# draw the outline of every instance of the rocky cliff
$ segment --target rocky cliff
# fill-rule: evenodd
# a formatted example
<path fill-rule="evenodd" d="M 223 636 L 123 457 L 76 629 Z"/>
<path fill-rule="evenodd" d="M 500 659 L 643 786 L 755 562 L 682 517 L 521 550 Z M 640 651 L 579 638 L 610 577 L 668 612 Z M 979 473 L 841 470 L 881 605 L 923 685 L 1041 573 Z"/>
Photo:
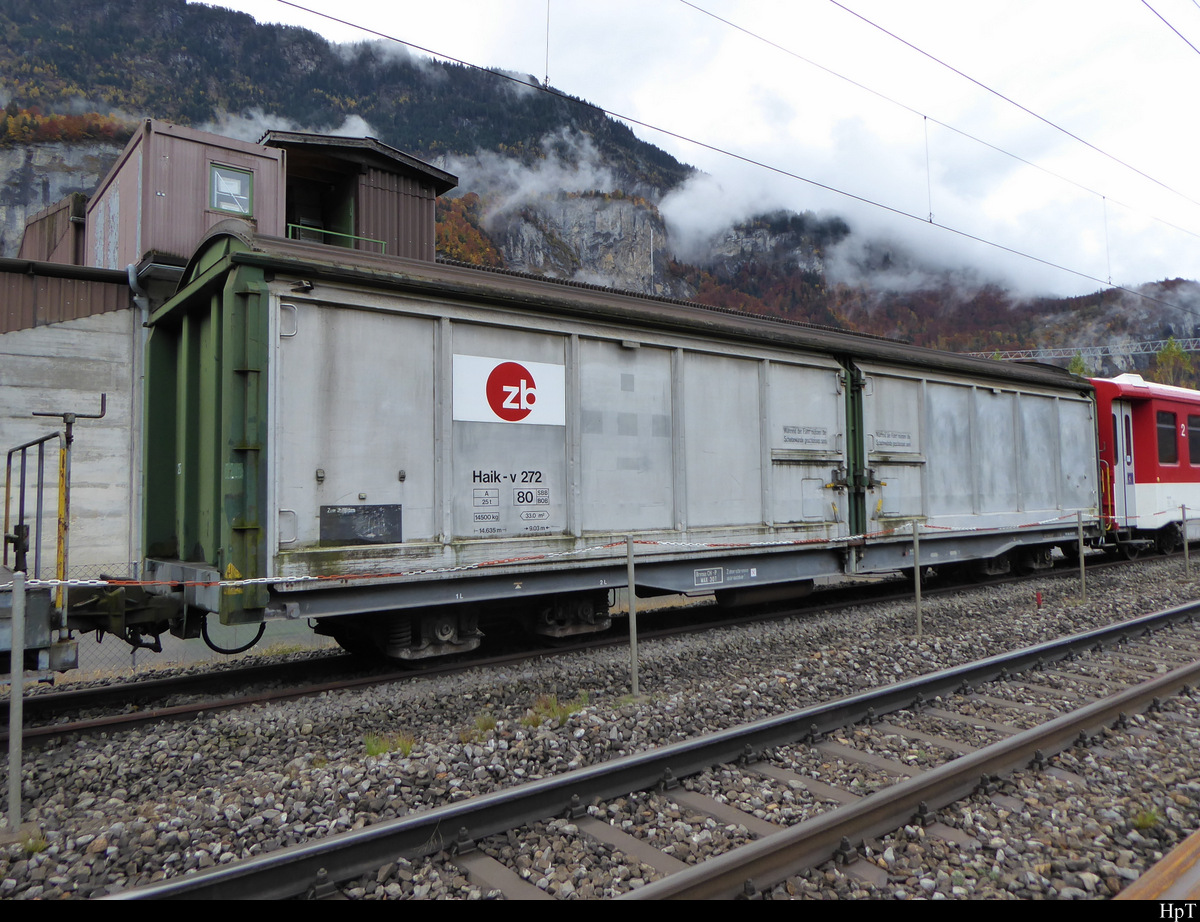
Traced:
<path fill-rule="evenodd" d="M 71 193 L 81 192 L 89 195 L 114 163 L 124 146 L 120 144 L 88 143 L 84 144 L 47 143 L 0 148 L 0 256 L 17 257 L 26 219 L 40 210 L 59 201 Z"/>
<path fill-rule="evenodd" d="M 564 194 L 541 196 L 510 210 L 487 216 L 487 229 L 500 248 L 509 268 L 536 274 L 660 295 L 687 297 L 691 293 L 665 272 L 670 257 L 668 234 L 656 207 L 642 199 L 609 194 Z"/>

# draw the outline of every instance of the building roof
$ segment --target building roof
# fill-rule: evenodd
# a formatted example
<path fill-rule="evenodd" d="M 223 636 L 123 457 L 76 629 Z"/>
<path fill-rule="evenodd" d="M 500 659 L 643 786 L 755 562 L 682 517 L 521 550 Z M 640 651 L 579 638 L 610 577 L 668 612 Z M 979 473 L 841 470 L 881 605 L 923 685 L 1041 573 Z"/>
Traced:
<path fill-rule="evenodd" d="M 653 297 L 581 283 L 542 278 L 511 272 L 410 259 L 261 235 L 250 224 L 232 219 L 212 228 L 197 250 L 180 284 L 179 292 L 151 318 L 151 324 L 188 310 L 192 292 L 216 285 L 227 270 L 240 265 L 256 267 L 279 277 L 294 278 L 309 291 L 322 280 L 467 303 L 492 305 L 537 313 L 582 317 L 636 329 L 670 329 L 832 355 L 844 355 L 857 361 L 893 363 L 962 376 L 967 382 L 989 380 L 999 386 L 1020 384 L 1091 393 L 1090 382 L 1055 366 L 1032 363 L 1008 363 L 953 354 L 876 337 L 674 299 Z M 208 303 L 206 294 L 196 302 Z"/>
<path fill-rule="evenodd" d="M 259 143 L 264 146 L 299 152 L 324 153 L 341 159 L 359 162 L 406 174 L 416 174 L 434 187 L 436 194 L 443 194 L 458 185 L 458 177 L 370 137 L 348 137 L 279 130 L 270 130 L 263 135 Z"/>

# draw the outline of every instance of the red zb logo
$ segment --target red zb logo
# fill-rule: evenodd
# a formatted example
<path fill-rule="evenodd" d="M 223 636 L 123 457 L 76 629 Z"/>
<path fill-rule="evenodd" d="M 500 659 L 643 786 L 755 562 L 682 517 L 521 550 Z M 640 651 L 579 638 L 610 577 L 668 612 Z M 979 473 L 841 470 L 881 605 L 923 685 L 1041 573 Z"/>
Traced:
<path fill-rule="evenodd" d="M 503 420 L 511 422 L 520 421 L 529 415 L 536 400 L 535 382 L 530 372 L 521 364 L 514 362 L 505 362 L 498 365 L 491 371 L 486 384 L 486 396 L 492 411 Z"/>

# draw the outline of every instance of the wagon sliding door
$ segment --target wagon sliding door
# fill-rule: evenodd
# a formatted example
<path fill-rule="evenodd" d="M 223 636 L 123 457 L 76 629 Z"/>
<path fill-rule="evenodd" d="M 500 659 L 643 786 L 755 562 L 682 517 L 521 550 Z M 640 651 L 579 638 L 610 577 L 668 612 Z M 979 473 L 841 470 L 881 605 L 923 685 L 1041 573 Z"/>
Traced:
<path fill-rule="evenodd" d="M 394 555 L 397 544 L 430 541 L 437 531 L 433 495 L 434 324 L 429 319 L 298 300 L 279 305 L 273 385 L 273 474 L 277 513 L 276 536 L 283 573 L 301 575 L 340 572 L 370 566 L 373 558 Z"/>
<path fill-rule="evenodd" d="M 780 528 L 787 526 L 817 531 L 829 539 L 849 535 L 848 512 L 844 498 L 834 487 L 846 465 L 845 394 L 840 366 L 814 367 L 773 362 L 769 366 L 769 395 L 768 402 L 770 470 L 768 511 L 771 523 Z"/>
<path fill-rule="evenodd" d="M 988 386 L 950 376 L 863 364 L 864 452 L 872 477 L 867 496 L 868 532 L 889 532 L 920 520 L 933 539 L 970 532 L 973 538 L 995 530 L 1007 530 L 1009 543 L 1036 543 L 1039 534 L 1073 525 L 1076 510 L 1092 518 L 1096 513 L 1095 426 L 1091 400 L 1073 391 L 1057 391 L 1013 382 Z"/>
<path fill-rule="evenodd" d="M 797 532 L 805 539 L 833 539 L 847 535 L 847 515 L 833 486 L 837 470 L 845 468 L 845 394 L 840 382 L 841 366 L 819 356 L 773 358 L 679 350 L 675 416 L 680 428 L 677 449 L 677 509 L 681 528 L 695 534 L 706 532 L 729 535 L 734 528 L 741 534 L 784 535 Z"/>

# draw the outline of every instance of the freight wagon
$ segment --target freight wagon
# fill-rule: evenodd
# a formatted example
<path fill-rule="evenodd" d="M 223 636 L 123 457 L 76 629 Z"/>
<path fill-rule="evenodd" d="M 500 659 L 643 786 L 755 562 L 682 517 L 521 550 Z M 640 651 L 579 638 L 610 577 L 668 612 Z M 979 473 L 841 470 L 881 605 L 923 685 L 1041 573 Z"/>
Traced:
<path fill-rule="evenodd" d="M 558 636 L 607 626 L 609 590 L 626 585 L 625 535 L 637 539 L 637 594 L 716 592 L 719 599 L 748 600 L 798 591 L 815 578 L 912 568 L 911 531 L 919 522 L 923 562 L 997 569 L 1044 566 L 1054 545 L 1075 540 L 1077 513 L 1091 529 L 1098 524 L 1096 426 L 1090 384 L 1059 369 L 959 357 L 879 339 L 591 287 L 257 235 L 244 222 L 228 221 L 211 230 L 188 265 L 176 295 L 152 314 L 147 348 L 144 576 L 159 583 L 145 599 L 131 589 L 105 593 L 107 627 L 126 636 L 171 630 L 191 636 L 209 614 L 228 624 L 305 618 L 349 648 L 375 647 L 394 657 L 417 658 L 470 649 L 478 643 L 480 614 L 508 612 L 533 631 Z"/>

